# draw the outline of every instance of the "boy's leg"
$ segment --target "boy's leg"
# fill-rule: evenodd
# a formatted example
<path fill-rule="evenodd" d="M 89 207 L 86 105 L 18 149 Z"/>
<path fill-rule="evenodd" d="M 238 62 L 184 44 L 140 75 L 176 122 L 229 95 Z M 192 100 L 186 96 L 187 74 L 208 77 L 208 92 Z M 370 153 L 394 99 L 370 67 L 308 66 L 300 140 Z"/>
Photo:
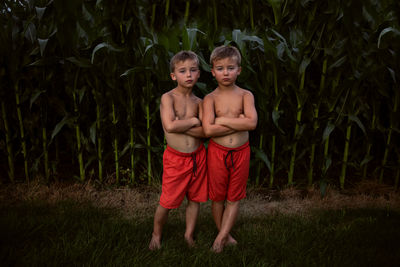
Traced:
<path fill-rule="evenodd" d="M 158 205 L 158 206 L 155 213 L 154 220 L 154 225 L 153 229 L 152 238 L 149 245 L 149 249 L 152 250 L 160 249 L 161 245 L 162 230 L 164 225 L 168 218 L 168 215 L 170 210 L 165 208 L 160 205 Z"/>
<path fill-rule="evenodd" d="M 238 215 L 239 209 L 239 201 L 233 202 L 227 201 L 225 210 L 224 208 L 221 220 L 219 232 L 213 244 L 212 249 L 213 251 L 218 253 L 222 251 L 225 245 L 232 244 L 237 244 L 236 240 L 229 234 L 235 222 Z M 214 207 L 213 210 L 213 215 L 215 220 L 218 219 L 218 215 L 220 208 L 220 204 L 217 204 L 215 211 L 215 217 L 214 214 Z M 218 228 L 217 221 L 216 223 Z"/>
<path fill-rule="evenodd" d="M 230 203 L 233 203 L 228 201 L 227 204 L 228 213 L 225 216 L 225 212 L 224 201 L 214 202 L 213 200 L 212 205 L 212 214 L 216 225 L 219 232 L 221 231 L 222 225 L 223 217 L 226 216 L 231 213 L 230 209 L 231 211 Z M 228 233 L 228 234 L 225 245 L 236 245 L 237 241 L 233 238 L 229 232 Z"/>
<path fill-rule="evenodd" d="M 194 240 L 193 236 L 200 208 L 200 204 L 197 202 L 192 201 L 188 200 L 188 203 L 186 209 L 186 229 L 184 237 L 189 246 L 192 247 L 194 246 Z"/>
<path fill-rule="evenodd" d="M 222 219 L 224 211 L 224 202 L 226 201 L 212 201 L 212 215 L 218 231 L 220 231 L 221 227 Z"/>

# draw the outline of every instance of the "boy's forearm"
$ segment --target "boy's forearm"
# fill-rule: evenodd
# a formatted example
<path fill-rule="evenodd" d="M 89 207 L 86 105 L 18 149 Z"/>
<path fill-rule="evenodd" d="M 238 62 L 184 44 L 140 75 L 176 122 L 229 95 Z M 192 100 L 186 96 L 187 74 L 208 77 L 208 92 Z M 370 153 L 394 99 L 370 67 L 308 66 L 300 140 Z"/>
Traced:
<path fill-rule="evenodd" d="M 189 135 L 193 137 L 200 138 L 206 138 L 206 135 L 205 134 L 202 126 L 195 126 L 197 127 L 193 127 L 189 129 L 184 133 L 188 135 Z"/>
<path fill-rule="evenodd" d="M 228 135 L 233 133 L 237 131 L 222 125 L 215 124 L 211 124 L 207 126 L 203 126 L 206 137 L 218 137 Z"/>
<path fill-rule="evenodd" d="M 167 132 L 170 133 L 184 133 L 190 129 L 199 125 L 201 123 L 195 123 L 192 118 L 188 119 L 180 120 L 175 120 L 170 123 L 169 123 L 168 127 L 165 127 Z"/>
<path fill-rule="evenodd" d="M 243 117 L 236 118 L 222 117 L 218 117 L 215 122 L 218 125 L 224 126 L 236 131 L 250 131 L 255 129 L 257 124 L 257 120 L 255 119 Z"/>

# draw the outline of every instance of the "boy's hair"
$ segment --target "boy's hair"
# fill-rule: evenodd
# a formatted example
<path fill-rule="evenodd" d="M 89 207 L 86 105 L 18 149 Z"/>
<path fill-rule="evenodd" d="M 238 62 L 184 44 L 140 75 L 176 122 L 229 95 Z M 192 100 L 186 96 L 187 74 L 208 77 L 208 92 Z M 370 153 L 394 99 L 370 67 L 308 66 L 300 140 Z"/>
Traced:
<path fill-rule="evenodd" d="M 170 64 L 170 71 L 173 72 L 174 72 L 175 68 L 175 66 L 178 62 L 182 62 L 188 60 L 194 60 L 198 66 L 199 64 L 199 60 L 197 56 L 194 52 L 185 50 L 183 50 L 174 55 L 171 59 Z"/>
<path fill-rule="evenodd" d="M 212 52 L 210 58 L 210 62 L 213 67 L 213 65 L 214 61 L 223 59 L 228 58 L 232 58 L 236 59 L 238 66 L 242 65 L 241 64 L 241 55 L 239 51 L 236 47 L 232 46 L 228 46 L 222 45 L 223 46 L 216 47 Z"/>

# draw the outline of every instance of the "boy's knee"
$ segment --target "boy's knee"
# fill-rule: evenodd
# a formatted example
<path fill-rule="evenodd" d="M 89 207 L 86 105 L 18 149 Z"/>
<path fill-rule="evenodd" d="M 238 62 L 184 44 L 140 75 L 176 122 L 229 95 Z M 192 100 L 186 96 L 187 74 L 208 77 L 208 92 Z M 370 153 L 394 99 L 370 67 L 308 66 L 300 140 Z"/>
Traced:
<path fill-rule="evenodd" d="M 195 201 L 189 200 L 188 201 L 187 205 L 190 206 L 200 206 L 200 203 Z"/>
<path fill-rule="evenodd" d="M 231 201 L 227 200 L 226 203 L 226 205 L 233 206 L 239 206 L 240 202 L 240 200 L 236 201 Z"/>

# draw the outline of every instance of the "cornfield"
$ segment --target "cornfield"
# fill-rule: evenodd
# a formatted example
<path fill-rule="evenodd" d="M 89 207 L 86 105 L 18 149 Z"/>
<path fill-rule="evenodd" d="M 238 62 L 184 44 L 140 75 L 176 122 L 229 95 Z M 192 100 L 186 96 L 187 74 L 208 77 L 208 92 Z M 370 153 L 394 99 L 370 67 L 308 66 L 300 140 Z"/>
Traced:
<path fill-rule="evenodd" d="M 102 184 L 107 177 L 113 177 L 116 184 L 152 184 L 160 181 L 162 172 L 162 154 L 165 144 L 159 114 L 159 103 L 162 93 L 175 87 L 169 76 L 169 58 L 181 49 L 192 50 L 200 57 L 202 73 L 194 94 L 202 97 L 217 86 L 210 73 L 209 56 L 215 45 L 228 44 L 238 47 L 242 54 L 242 71 L 237 84 L 254 92 L 259 119 L 257 129 L 250 133 L 252 152 L 250 182 L 257 186 L 308 185 L 319 184 L 322 190 L 330 183 L 342 188 L 361 179 L 375 179 L 398 188 L 400 169 L 399 128 L 400 74 L 400 2 L 393 0 L 338 1 L 288 0 L 214 1 L 210 0 L 120 0 L 35 0 L 3 0 L 0 5 L 0 51 L 1 109 L 0 132 L 0 158 L 3 183 L 41 179 L 46 183 L 72 176 L 81 182 L 93 178 Z"/>

